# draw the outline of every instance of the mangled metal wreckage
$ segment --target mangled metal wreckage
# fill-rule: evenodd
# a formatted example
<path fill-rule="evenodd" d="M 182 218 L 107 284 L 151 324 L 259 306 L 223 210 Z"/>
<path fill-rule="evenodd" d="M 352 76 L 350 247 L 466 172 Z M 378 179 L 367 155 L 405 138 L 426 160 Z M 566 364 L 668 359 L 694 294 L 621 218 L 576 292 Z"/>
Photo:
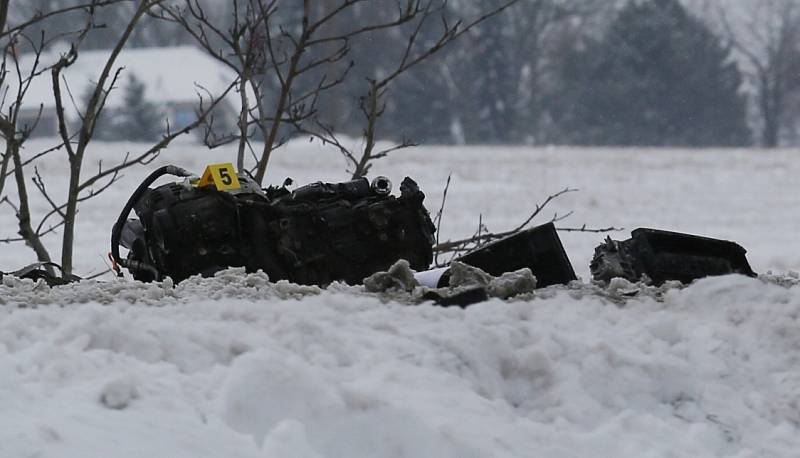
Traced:
<path fill-rule="evenodd" d="M 374 273 L 384 271 L 401 258 L 417 273 L 416 280 L 432 288 L 450 286 L 450 268 L 432 268 L 435 228 L 423 203 L 425 195 L 411 178 L 406 177 L 399 186 L 399 196 L 392 195 L 392 182 L 381 176 L 370 182 L 365 178 L 340 183 L 314 183 L 291 190 L 285 185 L 263 189 L 245 175 L 237 175 L 230 163 L 209 166 L 200 178 L 176 166 L 163 166 L 147 177 L 129 198 L 113 228 L 110 256 L 119 275 L 124 267 L 138 280 L 154 282 L 170 276 L 176 283 L 196 274 L 207 276 L 231 266 L 242 266 L 248 271 L 264 270 L 273 281 L 285 279 L 300 284 L 326 285 L 336 280 L 356 285 Z M 640 227 L 625 242 L 608 239 L 597 247 L 590 268 L 594 280 L 606 282 L 619 276 L 633 282 L 643 281 L 658 285 L 673 279 L 685 283 L 708 276 L 735 273 L 754 276 L 745 256 L 745 249 L 734 242 Z M 500 239 L 455 259 L 454 265 L 469 265 L 494 276 L 526 268 L 534 275 L 536 289 L 577 280 L 574 271 L 552 222 Z M 440 303 L 461 305 L 483 299 L 485 294 L 472 291 L 460 301 L 440 295 L 427 296 Z M 149 188 L 160 176 L 175 175 L 181 180 L 153 188 Z M 120 257 L 120 245 L 129 250 L 125 258 Z M 138 218 L 130 218 L 132 210 Z"/>
<path fill-rule="evenodd" d="M 338 281 L 381 289 L 393 286 L 399 277 L 385 274 L 400 259 L 410 279 L 399 283 L 427 286 L 430 291 L 423 297 L 444 305 L 465 305 L 482 301 L 491 295 L 506 297 L 505 293 L 491 294 L 495 284 L 488 279 L 522 282 L 527 290 L 569 283 L 577 278 L 552 222 L 517 232 L 453 259 L 447 267 L 432 267 L 436 229 L 424 204 L 425 195 L 413 179 L 406 177 L 399 186 L 399 197 L 392 194 L 392 183 L 387 177 L 363 178 L 341 183 L 313 183 L 290 191 L 290 179 L 282 186 L 263 189 L 246 175 L 237 174 L 231 164 L 213 164 L 199 177 L 171 164 L 153 171 L 129 197 L 112 229 L 110 259 L 119 277 L 125 267 L 137 281 L 160 281 L 169 277 L 177 283 L 193 275 L 208 276 L 229 267 L 244 267 L 247 272 L 264 271 L 272 281 L 285 280 L 300 284 L 323 286 Z M 746 258 L 746 250 L 735 242 L 641 227 L 633 231 L 630 239 L 619 241 L 608 238 L 596 248 L 590 267 L 593 280 L 606 283 L 617 278 L 659 286 L 670 280 L 687 284 L 700 278 L 733 273 L 756 277 Z M 53 286 L 80 280 L 77 276 L 54 275 L 54 263 L 38 263 L 5 275 L 42 280 Z M 477 287 L 448 289 L 463 284 L 465 275 L 478 279 Z M 175 175 L 180 180 L 151 188 L 158 178 Z M 504 280 L 506 274 L 525 271 L 528 275 Z M 127 257 L 120 256 L 120 246 L 128 249 Z"/>

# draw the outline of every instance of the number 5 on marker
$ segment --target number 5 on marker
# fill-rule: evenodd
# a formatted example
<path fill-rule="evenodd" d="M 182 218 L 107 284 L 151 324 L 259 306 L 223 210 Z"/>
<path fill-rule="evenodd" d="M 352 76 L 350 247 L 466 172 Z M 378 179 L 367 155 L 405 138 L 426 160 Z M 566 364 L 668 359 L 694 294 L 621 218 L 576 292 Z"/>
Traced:
<path fill-rule="evenodd" d="M 220 191 L 239 189 L 241 186 L 232 163 L 219 163 L 217 164 L 212 164 L 207 166 L 197 186 L 202 187 L 213 185 Z"/>

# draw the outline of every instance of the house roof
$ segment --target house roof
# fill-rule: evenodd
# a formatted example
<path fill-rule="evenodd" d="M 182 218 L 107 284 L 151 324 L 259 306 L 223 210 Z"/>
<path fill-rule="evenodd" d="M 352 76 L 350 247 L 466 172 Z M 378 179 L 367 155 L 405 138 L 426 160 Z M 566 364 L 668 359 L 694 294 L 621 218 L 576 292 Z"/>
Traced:
<path fill-rule="evenodd" d="M 160 48 L 133 48 L 123 50 L 117 59 L 114 69 L 124 67 L 107 103 L 110 108 L 122 104 L 124 92 L 130 81 L 130 74 L 146 84 L 145 98 L 154 102 L 167 104 L 184 103 L 198 103 L 199 84 L 216 96 L 221 95 L 236 77 L 235 72 L 200 49 L 192 46 L 180 46 Z M 82 51 L 74 64 L 62 72 L 72 94 L 78 103 L 92 83 L 97 80 L 110 54 L 109 50 Z M 25 108 L 34 109 L 41 105 L 46 108 L 55 107 L 50 71 L 34 78 L 23 103 Z M 41 56 L 39 66 L 51 64 L 57 60 L 61 53 L 55 50 Z M 22 69 L 31 68 L 35 57 L 31 54 L 23 54 L 19 62 Z M 12 71 L 6 78 L 12 95 L 16 86 L 16 75 Z M 74 110 L 65 90 L 64 107 Z M 10 93 L 6 98 L 6 105 L 12 97 Z M 230 97 L 232 102 L 239 98 Z"/>

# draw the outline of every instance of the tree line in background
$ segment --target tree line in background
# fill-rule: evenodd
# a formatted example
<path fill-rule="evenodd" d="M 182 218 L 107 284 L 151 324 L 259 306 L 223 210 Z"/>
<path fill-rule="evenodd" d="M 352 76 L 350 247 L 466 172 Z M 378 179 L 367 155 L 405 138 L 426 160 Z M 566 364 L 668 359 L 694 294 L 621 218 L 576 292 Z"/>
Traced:
<path fill-rule="evenodd" d="M 740 3 L 723 0 L 641 0 L 606 2 L 587 0 L 522 0 L 490 21 L 474 26 L 448 49 L 396 78 L 393 89 L 382 98 L 381 138 L 432 143 L 493 143 L 674 146 L 741 146 L 756 144 L 770 147 L 800 143 L 800 0 L 754 0 Z M 389 33 L 365 33 L 348 38 L 349 55 L 332 67 L 345 70 L 352 61 L 351 76 L 315 108 L 323 122 L 340 132 L 358 136 L 362 130 L 359 102 L 366 80 L 390 73 L 402 50 L 401 27 Z M 143 18 L 127 46 L 198 45 L 197 40 L 180 24 L 152 14 Z M 395 2 L 384 1 L 345 9 L 329 27 L 347 28 L 346 24 L 369 24 L 392 17 Z M 97 22 L 105 25 L 88 35 L 84 49 L 103 48 L 126 21 L 130 7 L 99 10 Z M 204 19 L 225 31 L 233 27 L 241 1 L 202 1 Z M 503 4 L 504 0 L 451 0 L 445 7 L 453 15 L 467 14 Z M 271 15 L 273 22 L 291 24 L 303 7 L 282 2 Z M 279 81 L 265 71 L 261 97 L 268 98 L 280 93 Z M 435 41 L 440 27 L 434 20 L 419 29 L 419 42 Z M 17 14 L 31 14 L 44 8 L 34 2 L 21 2 Z M 333 10 L 342 0 L 313 1 L 324 9 Z M 47 1 L 47 8 L 59 8 L 75 0 Z M 333 44 L 306 50 L 310 54 L 325 54 Z M 115 128 L 107 138 L 135 130 Z M 114 124 L 124 123 L 127 115 L 121 112 Z M 132 120 L 147 123 L 152 115 Z M 54 28 L 69 30 L 67 22 Z"/>
<path fill-rule="evenodd" d="M 800 0 L 703 1 L 647 0 L 608 2 L 573 0 L 528 0 L 474 31 L 454 46 L 458 48 L 426 64 L 425 73 L 408 74 L 392 98 L 394 108 L 389 117 L 397 130 L 430 142 L 680 146 L 760 146 L 800 145 Z"/>

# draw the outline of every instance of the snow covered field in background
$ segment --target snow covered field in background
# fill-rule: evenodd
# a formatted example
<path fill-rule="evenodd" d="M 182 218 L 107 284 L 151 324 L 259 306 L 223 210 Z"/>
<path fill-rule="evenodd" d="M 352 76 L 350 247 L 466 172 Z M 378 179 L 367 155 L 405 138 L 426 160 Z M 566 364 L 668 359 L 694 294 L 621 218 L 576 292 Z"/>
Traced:
<path fill-rule="evenodd" d="M 480 214 L 490 230 L 499 231 L 517 226 L 548 195 L 567 187 L 580 189 L 555 201 L 542 216 L 541 224 L 555 213 L 575 212 L 560 226 L 623 227 L 626 231 L 611 235 L 624 239 L 635 227 L 649 227 L 693 233 L 737 241 L 747 249 L 750 261 L 755 271 L 800 269 L 800 238 L 796 237 L 800 222 L 800 183 L 800 155 L 799 151 L 594 149 L 499 147 L 419 147 L 399 152 L 374 164 L 372 175 L 387 175 L 397 186 L 405 175 L 413 177 L 427 194 L 426 205 L 433 214 L 438 210 L 448 174 L 453 173 L 442 228 L 442 238 L 471 236 L 477 227 Z M 117 186 L 81 207 L 76 238 L 77 273 L 85 275 L 105 270 L 110 228 L 126 200 L 144 176 L 161 164 L 173 163 L 200 174 L 207 163 L 235 160 L 233 149 L 209 151 L 191 144 L 177 144 L 148 167 L 128 170 Z M 316 143 L 300 141 L 278 152 L 271 160 L 266 181 L 277 185 L 290 176 L 299 186 L 313 181 L 343 181 L 349 178 L 341 155 Z M 561 237 L 578 275 L 587 279 L 589 262 L 595 247 L 606 235 L 564 233 Z M 87 174 L 97 169 L 98 160 L 108 164 L 127 151 L 142 151 L 145 145 L 96 142 L 85 165 Z M 0 271 L 35 261 L 32 250 L 19 245 L 0 245 L 2 256 Z M 40 163 L 38 168 L 48 183 L 48 190 L 57 195 L 67 187 L 64 168 L 51 159 Z M 5 206 L 0 223 L 0 239 L 16 235 L 15 222 Z M 49 208 L 43 198 L 34 202 L 34 211 L 40 214 Z M 29 146 L 33 153 L 50 145 L 45 142 Z M 45 240 L 58 254 L 56 236 Z M 35 197 L 36 191 L 30 183 L 30 193 Z"/>
<path fill-rule="evenodd" d="M 685 289 L 668 289 L 618 303 L 587 285 L 545 290 L 516 302 L 493 300 L 465 310 L 406 305 L 339 284 L 327 290 L 269 282 L 262 276 L 228 271 L 213 279 L 146 285 L 109 278 L 56 289 L 7 278 L 0 292 L 0 457 L 596 457 L 796 457 L 800 446 L 800 287 L 796 281 L 727 277 L 703 280 Z M 445 238 L 471 235 L 481 213 L 490 230 L 506 230 L 522 220 L 545 197 L 567 186 L 581 190 L 558 199 L 545 215 L 575 211 L 561 226 L 619 226 L 627 230 L 612 236 L 626 239 L 631 228 L 646 226 L 731 239 L 746 247 L 753 270 L 784 273 L 800 268 L 799 156 L 797 152 L 624 150 L 419 147 L 378 162 L 373 170 L 399 183 L 406 174 L 416 179 L 427 194 L 428 209 L 437 210 L 447 175 L 453 173 L 442 230 Z M 111 223 L 138 181 L 160 163 L 172 163 L 201 172 L 203 164 L 232 160 L 231 151 L 210 153 L 189 144 L 176 145 L 147 169 L 130 170 L 118 186 L 82 208 L 77 239 L 77 274 L 103 271 Z M 267 178 L 276 184 L 291 176 L 298 183 L 346 180 L 342 158 L 313 144 L 297 143 L 275 155 Z M 561 234 L 577 274 L 587 280 L 589 258 L 604 234 Z M 33 261 L 30 250 L 20 245 L 0 245 L 0 270 L 11 270 Z M 138 145 L 97 143 L 87 170 L 110 160 Z M 64 171 L 51 160 L 39 165 L 51 191 L 64 189 Z M 14 222 L 2 215 L 0 238 L 15 234 Z"/>

